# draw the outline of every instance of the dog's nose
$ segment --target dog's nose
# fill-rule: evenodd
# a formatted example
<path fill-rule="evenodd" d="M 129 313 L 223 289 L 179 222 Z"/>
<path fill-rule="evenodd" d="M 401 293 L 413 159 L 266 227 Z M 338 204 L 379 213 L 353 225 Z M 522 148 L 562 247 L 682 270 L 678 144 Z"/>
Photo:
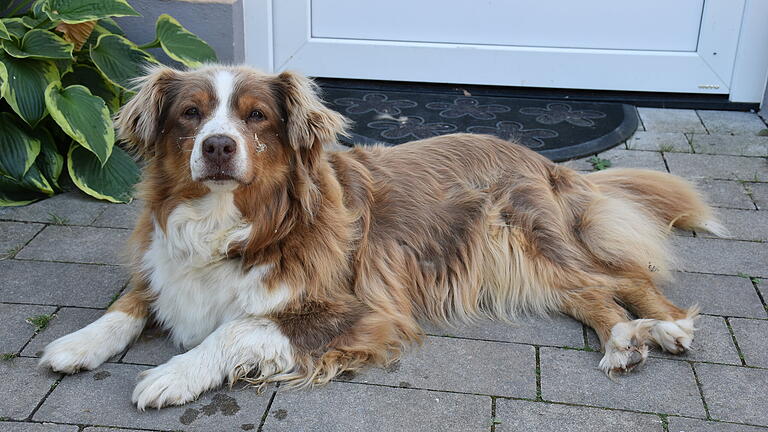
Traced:
<path fill-rule="evenodd" d="M 204 140 L 202 144 L 204 157 L 211 162 L 221 165 L 231 160 L 236 151 L 237 146 L 234 140 L 228 136 L 224 135 L 212 135 Z"/>

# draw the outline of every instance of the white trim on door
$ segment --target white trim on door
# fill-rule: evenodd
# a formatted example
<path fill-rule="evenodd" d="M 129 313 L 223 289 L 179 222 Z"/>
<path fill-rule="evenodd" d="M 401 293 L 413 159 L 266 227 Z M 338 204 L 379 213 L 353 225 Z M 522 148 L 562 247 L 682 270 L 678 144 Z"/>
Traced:
<path fill-rule="evenodd" d="M 768 70 L 768 26 L 763 25 L 768 15 L 768 0 L 707 0 L 703 11 L 701 37 L 695 52 L 645 51 L 520 47 L 321 38 L 312 38 L 310 0 L 245 0 L 244 5 L 246 62 L 270 71 L 296 69 L 313 76 L 390 80 L 542 87 L 555 87 L 612 90 L 728 94 L 733 102 L 761 102 Z M 430 66 L 419 68 L 404 68 L 409 61 Z M 500 71 L 514 71 L 515 78 L 500 77 Z M 471 68 L 478 64 L 493 64 L 494 68 Z M 706 32 L 716 25 L 717 32 Z M 569 69 L 564 80 L 563 68 Z M 689 71 L 677 74 L 669 71 Z"/>
<path fill-rule="evenodd" d="M 760 103 L 762 94 L 768 90 L 768 0 L 747 0 L 744 14 L 731 84 L 730 101 L 735 102 Z"/>

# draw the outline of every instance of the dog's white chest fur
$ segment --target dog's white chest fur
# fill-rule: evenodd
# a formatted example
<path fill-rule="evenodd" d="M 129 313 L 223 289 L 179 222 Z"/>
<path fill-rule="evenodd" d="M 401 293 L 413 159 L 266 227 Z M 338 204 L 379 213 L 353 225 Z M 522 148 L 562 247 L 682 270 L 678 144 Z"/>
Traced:
<path fill-rule="evenodd" d="M 198 344 L 220 325 L 233 319 L 247 315 L 260 316 L 268 313 L 287 301 L 289 293 L 286 286 L 267 292 L 262 283 L 262 278 L 268 269 L 264 266 L 254 268 L 247 272 L 242 272 L 240 259 L 227 257 L 227 251 L 232 244 L 247 239 L 252 227 L 244 222 L 239 211 L 234 204 L 232 193 L 215 191 L 196 201 L 179 205 L 169 216 L 165 232 L 156 224 L 151 244 L 143 258 L 143 268 L 147 275 L 152 293 L 156 295 L 152 308 L 155 316 L 162 325 L 169 330 L 174 341 L 188 348 Z"/>

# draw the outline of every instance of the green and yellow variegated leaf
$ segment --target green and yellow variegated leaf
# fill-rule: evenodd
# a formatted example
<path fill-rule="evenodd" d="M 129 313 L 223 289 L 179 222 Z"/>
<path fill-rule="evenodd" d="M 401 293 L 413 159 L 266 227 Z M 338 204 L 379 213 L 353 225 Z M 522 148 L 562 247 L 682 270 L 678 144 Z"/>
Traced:
<path fill-rule="evenodd" d="M 23 23 L 22 18 L 5 18 L 1 20 L 10 36 L 15 39 L 21 39 L 27 31 L 28 29 Z"/>
<path fill-rule="evenodd" d="M 16 117 L 9 113 L 0 113 L 0 175 L 4 175 L 19 180 L 23 179 L 25 175 L 32 166 L 40 151 L 41 144 L 38 140 L 24 130 L 23 126 L 18 124 Z"/>
<path fill-rule="evenodd" d="M 44 15 L 40 17 L 35 17 L 26 15 L 22 17 L 21 16 L 23 25 L 30 29 L 38 28 L 48 30 L 54 28 L 56 25 L 56 23 L 52 22 Z"/>
<path fill-rule="evenodd" d="M 33 29 L 26 33 L 21 41 L 3 41 L 3 49 L 10 55 L 17 58 L 67 59 L 72 59 L 73 44 L 66 41 L 62 38 L 47 30 Z"/>
<path fill-rule="evenodd" d="M 54 63 L 58 71 L 60 76 L 62 76 L 66 74 L 71 72 L 73 69 L 74 61 L 72 60 L 55 60 Z"/>
<path fill-rule="evenodd" d="M 54 191 L 51 185 L 36 165 L 32 165 L 20 182 L 21 185 L 29 190 L 41 192 L 49 196 L 54 194 Z"/>
<path fill-rule="evenodd" d="M 160 64 L 154 57 L 139 48 L 129 40 L 121 36 L 110 34 L 100 36 L 95 46 L 91 46 L 90 53 L 91 59 L 98 69 L 114 84 L 126 90 L 131 89 L 133 80 L 143 75 L 148 64 Z"/>
<path fill-rule="evenodd" d="M 169 57 L 189 67 L 198 67 L 204 63 L 217 61 L 216 55 L 213 49 L 204 41 L 183 27 L 177 20 L 166 14 L 162 14 L 158 19 L 156 25 L 156 34 L 162 48 Z"/>
<path fill-rule="evenodd" d="M 125 34 L 124 30 L 120 27 L 114 19 L 110 18 L 104 18 L 99 20 L 97 24 L 109 32 L 117 35 L 124 36 Z"/>
<path fill-rule="evenodd" d="M 0 52 L 0 76 L 2 81 L 0 91 L 13 110 L 29 125 L 33 127 L 47 115 L 44 94 L 46 88 L 50 82 L 55 82 L 59 80 L 59 73 L 53 62 L 33 59 L 19 59 Z"/>
<path fill-rule="evenodd" d="M 109 111 L 105 103 L 100 97 L 92 95 L 88 89 L 81 85 L 74 85 L 62 88 L 60 82 L 54 82 L 49 85 L 45 92 L 45 100 L 49 113 L 63 131 L 86 149 L 92 152 L 105 165 L 112 151 L 115 136 Z"/>
<path fill-rule="evenodd" d="M 134 160 L 124 151 L 115 145 L 112 155 L 103 167 L 94 155 L 77 144 L 73 143 L 68 153 L 67 160 L 68 171 L 72 180 L 79 189 L 96 198 L 118 203 L 127 203 L 133 198 L 134 185 L 140 180 L 140 172 Z"/>
<path fill-rule="evenodd" d="M 4 23 L 0 19 L 0 39 L 7 39 L 5 40 L 11 39 L 11 37 L 9 32 Z"/>
<path fill-rule="evenodd" d="M 35 0 L 30 9 L 32 12 L 33 17 L 38 18 L 47 18 L 47 16 L 43 11 L 43 7 L 46 3 L 49 0 Z"/>
<path fill-rule="evenodd" d="M 63 169 L 64 158 L 59 152 L 51 135 L 46 128 L 38 128 L 34 135 L 40 142 L 40 153 L 36 161 L 37 167 L 53 186 L 59 189 L 58 180 Z"/>
<path fill-rule="evenodd" d="M 48 0 L 43 6 L 43 10 L 52 21 L 61 21 L 72 24 L 118 16 L 141 16 L 138 12 L 129 5 L 127 1 L 123 0 Z"/>
<path fill-rule="evenodd" d="M 24 186 L 20 181 L 0 175 L 0 207 L 13 206 L 20 206 L 29 204 L 43 198 L 47 197 L 47 195 L 30 189 Z"/>
<path fill-rule="evenodd" d="M 65 87 L 78 84 L 87 87 L 93 95 L 99 96 L 104 100 L 111 112 L 115 112 L 120 108 L 120 103 L 117 88 L 107 81 L 105 77 L 93 66 L 81 64 L 75 64 L 71 72 L 62 77 L 62 85 Z"/>

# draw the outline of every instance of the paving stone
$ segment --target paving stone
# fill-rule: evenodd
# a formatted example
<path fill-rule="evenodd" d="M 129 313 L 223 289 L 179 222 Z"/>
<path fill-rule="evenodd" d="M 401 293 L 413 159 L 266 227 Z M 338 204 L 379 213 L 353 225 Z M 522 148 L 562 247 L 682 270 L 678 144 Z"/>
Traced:
<path fill-rule="evenodd" d="M 742 352 L 747 365 L 768 368 L 768 328 L 768 321 L 736 318 L 731 318 L 730 323 L 737 341 Z"/>
<path fill-rule="evenodd" d="M 25 206 L 0 208 L 0 219 L 50 223 L 57 217 L 66 224 L 83 225 L 89 225 L 104 209 L 107 204 L 103 201 L 97 200 L 78 192 L 69 192 L 60 194 L 44 200 Z"/>
<path fill-rule="evenodd" d="M 114 265 L 121 264 L 123 260 L 120 255 L 130 234 L 128 230 L 118 229 L 70 226 L 47 226 L 38 236 L 16 255 L 16 259 L 27 259 L 47 261 L 58 261 L 82 263 L 110 264 Z"/>
<path fill-rule="evenodd" d="M 68 306 L 77 306 L 103 308 L 109 304 L 115 294 L 124 287 L 128 279 L 127 270 L 121 267 L 74 264 L 33 261 L 6 260 L 0 262 L 0 272 L 3 276 L 0 280 L 0 301 L 8 302 L 31 303 Z"/>
<path fill-rule="evenodd" d="M 84 429 L 83 428 L 83 432 L 146 432 L 146 429 L 127 429 L 123 428 L 99 427 L 88 427 Z M 256 428 L 250 429 L 246 428 L 241 430 L 256 430 Z"/>
<path fill-rule="evenodd" d="M 499 422 L 494 429 L 498 432 L 537 431 L 541 430 L 554 431 L 612 432 L 621 430 L 641 432 L 646 431 L 664 431 L 659 417 L 652 415 L 632 413 L 592 408 L 551 404 L 547 403 L 515 400 L 497 399 L 495 419 Z"/>
<path fill-rule="evenodd" d="M 274 400 L 262 431 L 319 432 L 346 432 L 363 431 L 397 432 L 428 430 L 446 432 L 456 432 L 488 430 L 491 423 L 491 400 L 487 397 L 398 388 L 388 388 L 349 383 L 334 382 L 322 387 L 306 390 L 279 390 Z"/>
<path fill-rule="evenodd" d="M 766 429 L 757 427 L 718 422 L 669 416 L 668 421 L 668 431 L 671 432 L 765 432 Z"/>
<path fill-rule="evenodd" d="M 765 129 L 765 125 L 756 113 L 731 111 L 699 110 L 698 114 L 701 120 L 710 134 L 749 135 L 755 135 L 762 130 Z"/>
<path fill-rule="evenodd" d="M 184 350 L 174 345 L 168 337 L 167 333 L 157 328 L 151 328 L 144 331 L 140 338 L 129 348 L 126 354 L 121 360 L 121 362 L 148 365 L 158 365 L 166 362 L 176 355 L 184 352 Z"/>
<path fill-rule="evenodd" d="M 96 219 L 91 225 L 101 227 L 109 227 L 133 229 L 142 209 L 143 203 L 139 200 L 134 200 L 128 204 L 108 204 L 103 212 Z"/>
<path fill-rule="evenodd" d="M 271 397 L 271 387 L 259 395 L 253 388 L 244 389 L 238 385 L 232 390 L 220 389 L 207 392 L 196 401 L 182 406 L 139 412 L 130 400 L 138 373 L 149 368 L 143 366 L 108 363 L 93 371 L 89 371 L 65 377 L 32 418 L 38 421 L 49 421 L 108 426 L 195 431 L 208 431 L 215 430 L 230 431 L 239 430 L 242 424 L 253 424 L 257 427 Z"/>
<path fill-rule="evenodd" d="M 78 432 L 79 428 L 74 425 L 62 425 L 47 423 L 42 424 L 40 423 L 14 422 L 4 422 L 0 424 L 0 429 L 4 432 Z"/>
<path fill-rule="evenodd" d="M 713 135 L 699 134 L 691 134 L 689 137 L 696 154 L 713 154 L 764 157 L 768 155 L 768 137 L 752 136 Z"/>
<path fill-rule="evenodd" d="M 628 150 L 639 150 L 656 151 L 673 152 L 692 153 L 688 140 L 685 134 L 681 132 L 637 132 L 626 142 Z"/>
<path fill-rule="evenodd" d="M 768 260 L 768 246 L 764 243 L 704 238 L 693 238 L 677 236 L 672 236 L 671 242 L 679 262 L 678 264 L 679 270 L 688 272 L 709 273 L 732 275 L 746 274 L 751 276 L 768 277 L 768 268 L 765 264 Z"/>
<path fill-rule="evenodd" d="M 648 169 L 665 172 L 667 171 L 664 161 L 660 153 L 656 152 L 640 151 L 628 150 L 619 148 L 615 148 L 597 155 L 601 158 L 609 160 L 612 168 L 639 168 Z"/>
<path fill-rule="evenodd" d="M 717 207 L 733 208 L 751 210 L 755 208 L 744 185 L 737 181 L 706 179 L 700 178 L 698 179 L 692 179 L 695 186 L 704 196 L 706 201 L 711 205 Z"/>
<path fill-rule="evenodd" d="M 644 108 L 638 108 L 638 111 L 646 130 L 652 132 L 688 132 L 705 133 L 707 132 L 695 111 L 694 110 L 674 109 Z"/>
<path fill-rule="evenodd" d="M 104 311 L 95 309 L 69 308 L 62 308 L 49 323 L 47 327 L 35 336 L 22 352 L 22 355 L 28 356 L 39 357 L 42 353 L 43 349 L 51 342 L 58 338 L 78 330 L 91 323 L 103 315 Z"/>
<path fill-rule="evenodd" d="M 753 210 L 728 209 L 722 208 L 716 210 L 715 214 L 718 218 L 729 231 L 730 234 L 728 238 L 740 240 L 760 241 L 763 242 L 768 241 L 768 212 Z M 703 237 L 717 237 L 712 234 L 707 232 L 698 233 Z"/>
<path fill-rule="evenodd" d="M 667 153 L 665 157 L 671 173 L 690 179 L 705 178 L 752 181 L 768 181 L 768 162 L 763 158 L 722 155 L 691 154 L 677 153 Z"/>
<path fill-rule="evenodd" d="M 754 200 L 756 204 L 760 210 L 768 210 L 768 183 L 747 183 L 746 186 L 751 193 Z"/>
<path fill-rule="evenodd" d="M 635 372 L 618 376 L 612 382 L 597 366 L 603 353 L 549 348 L 540 348 L 542 396 L 543 400 L 591 405 L 612 408 L 683 415 L 704 418 L 705 414 L 693 373 L 688 363 L 662 359 L 654 359 Z"/>
<path fill-rule="evenodd" d="M 14 253 L 24 245 L 41 230 L 45 227 L 41 224 L 29 223 L 10 222 L 0 221 L 0 259 L 7 259 L 9 253 Z"/>
<path fill-rule="evenodd" d="M 579 347 L 583 347 L 583 334 L 582 325 L 577 321 L 569 317 L 561 315 L 553 315 L 549 317 L 538 317 L 522 318 L 511 323 L 492 320 L 483 320 L 476 323 L 464 324 L 459 323 L 454 327 L 441 327 L 434 325 L 425 326 L 426 333 L 434 335 L 505 342 L 512 342 L 545 345 Z"/>
<path fill-rule="evenodd" d="M 0 381 L 0 394 L 4 396 L 3 402 L 0 406 L 0 417 L 6 417 L 11 419 L 20 420 L 27 418 L 38 404 L 45 396 L 59 376 L 49 371 L 40 370 L 36 366 L 36 359 L 20 358 L 0 361 L 0 377 L 4 377 Z"/>
<path fill-rule="evenodd" d="M 130 429 L 122 428 L 100 427 L 87 427 L 83 429 L 83 432 L 144 432 L 147 430 Z"/>
<path fill-rule="evenodd" d="M 0 317 L 2 317 L 2 327 L 0 327 L 0 353 L 18 353 L 34 334 L 34 326 L 25 321 L 29 318 L 40 315 L 53 313 L 57 307 L 48 306 L 0 304 Z"/>
<path fill-rule="evenodd" d="M 504 343 L 437 337 L 427 337 L 422 346 L 413 348 L 399 361 L 384 369 L 378 368 L 369 368 L 352 377 L 351 381 L 435 390 L 485 394 L 502 396 L 536 398 L 535 351 L 533 346 Z"/>
<path fill-rule="evenodd" d="M 647 130 L 644 125 L 641 117 L 636 107 L 633 107 L 638 119 L 638 126 L 636 131 L 638 132 Z"/>
<path fill-rule="evenodd" d="M 671 234 L 677 236 L 694 237 L 693 231 L 689 231 L 677 228 L 673 228 Z"/>
<path fill-rule="evenodd" d="M 82 432 L 144 432 L 147 430 L 129 429 L 123 428 L 101 427 L 86 427 Z M 244 430 L 256 430 L 256 428 L 252 429 L 246 429 Z"/>
<path fill-rule="evenodd" d="M 591 156 L 582 158 L 574 159 L 560 163 L 564 166 L 580 172 L 589 172 L 593 171 L 593 167 L 589 160 Z"/>
<path fill-rule="evenodd" d="M 662 288 L 665 295 L 677 305 L 681 307 L 688 307 L 698 304 L 702 313 L 718 315 L 757 318 L 767 318 L 768 314 L 763 307 L 757 294 L 749 279 L 736 276 L 728 276 L 705 274 L 674 272 L 674 278 L 671 282 L 663 284 Z"/>
<path fill-rule="evenodd" d="M 689 351 L 681 355 L 674 355 L 664 352 L 657 347 L 652 350 L 650 355 L 654 357 L 684 360 L 702 361 L 741 365 L 741 362 L 731 336 L 724 319 L 720 317 L 704 316 L 699 316 L 695 325 L 696 330 L 694 340 Z"/>
<path fill-rule="evenodd" d="M 696 364 L 695 367 L 700 384 L 701 383 L 704 399 L 707 403 L 710 414 L 713 419 L 764 426 L 768 426 L 768 399 L 766 395 L 766 383 L 768 383 L 768 370 L 741 367 L 710 364 Z"/>
<path fill-rule="evenodd" d="M 593 329 L 587 326 L 587 346 L 592 350 L 596 352 L 601 352 L 602 346 L 597 335 Z"/>

